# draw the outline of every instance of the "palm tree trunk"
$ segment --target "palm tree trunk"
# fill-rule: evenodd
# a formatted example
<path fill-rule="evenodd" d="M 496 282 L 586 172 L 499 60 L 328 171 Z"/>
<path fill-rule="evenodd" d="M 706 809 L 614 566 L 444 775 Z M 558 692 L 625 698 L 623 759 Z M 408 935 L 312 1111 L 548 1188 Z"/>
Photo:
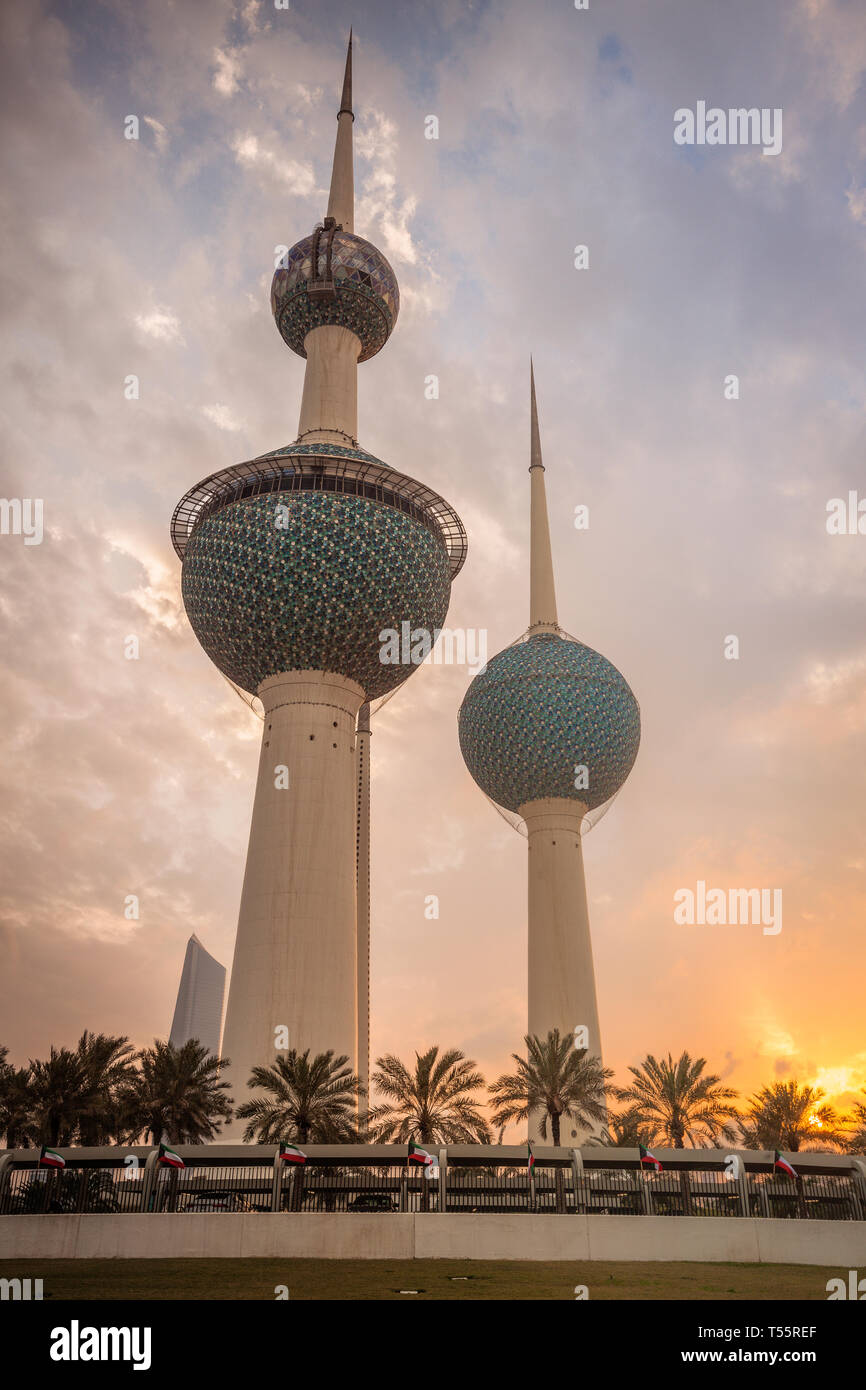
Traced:
<path fill-rule="evenodd" d="M 564 1174 L 563 1170 L 558 1164 L 554 1170 L 555 1190 L 555 1204 L 556 1212 L 561 1214 L 566 1212 L 566 1203 Z"/>
<path fill-rule="evenodd" d="M 692 1215 L 692 1192 L 691 1188 L 690 1175 L 688 1170 L 683 1169 L 680 1173 L 680 1184 L 684 1215 Z"/>
<path fill-rule="evenodd" d="M 798 1174 L 795 1180 L 797 1199 L 797 1207 L 798 1215 L 801 1219 L 805 1219 L 808 1214 L 805 1199 L 804 1185 L 802 1176 Z"/>
<path fill-rule="evenodd" d="M 554 1111 L 551 1115 L 551 1124 L 552 1142 L 554 1147 L 560 1147 L 560 1115 Z"/>

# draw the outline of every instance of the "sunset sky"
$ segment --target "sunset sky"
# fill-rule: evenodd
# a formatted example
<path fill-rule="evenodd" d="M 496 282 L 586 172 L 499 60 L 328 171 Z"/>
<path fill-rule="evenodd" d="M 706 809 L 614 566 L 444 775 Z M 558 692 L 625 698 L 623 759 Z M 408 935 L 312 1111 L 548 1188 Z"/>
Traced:
<path fill-rule="evenodd" d="M 449 626 L 486 629 L 491 656 L 528 625 L 529 353 L 534 355 L 561 624 L 621 669 L 641 703 L 643 735 L 636 766 L 611 810 L 584 842 L 605 1060 L 619 1078 L 648 1052 L 691 1051 L 742 1092 L 788 1077 L 820 1084 L 843 1105 L 866 1083 L 866 535 L 828 535 L 827 502 L 866 492 L 863 276 L 866 269 L 866 11 L 861 0 L 615 0 L 420 4 L 136 0 L 52 5 L 29 0 L 3 8 L 3 496 L 45 499 L 43 544 L 0 535 L 1 663 L 0 1038 L 18 1065 L 90 1030 L 129 1034 L 138 1045 L 167 1035 L 188 935 L 230 966 L 262 727 L 199 648 L 184 613 L 168 525 L 177 499 L 203 476 L 295 439 L 304 363 L 281 343 L 267 303 L 276 247 L 307 235 L 325 210 L 347 29 L 355 29 L 356 230 L 382 248 L 399 277 L 402 310 L 387 348 L 358 371 L 361 446 L 447 497 L 468 528 L 469 558 L 454 587 Z M 522 1042 L 526 1005 L 526 845 L 485 800 L 461 762 L 455 717 L 471 675 L 464 666 L 424 666 L 373 721 L 373 1054 L 457 1045 L 492 1079 Z M 783 109 L 783 151 L 674 144 L 674 112 L 697 105 Z M 710 887 L 782 889 L 784 927 L 677 925 L 673 894 L 702 880 Z M 126 895 L 140 897 L 140 921 L 124 920 Z M 139 116 L 140 140 L 123 138 L 127 115 Z M 124 399 L 127 375 L 140 377 L 140 400 Z M 427 895 L 440 897 L 439 921 L 424 919 Z M 124 659 L 127 636 L 139 637 L 140 660 Z M 589 269 L 573 267 L 578 244 L 589 246 Z M 589 529 L 574 529 L 576 506 L 589 507 Z M 739 376 L 740 399 L 724 398 L 728 375 Z M 439 140 L 424 139 L 428 115 L 439 117 Z M 428 375 L 439 376 L 439 400 L 424 397 Z M 725 659 L 727 636 L 739 637 L 739 660 Z"/>

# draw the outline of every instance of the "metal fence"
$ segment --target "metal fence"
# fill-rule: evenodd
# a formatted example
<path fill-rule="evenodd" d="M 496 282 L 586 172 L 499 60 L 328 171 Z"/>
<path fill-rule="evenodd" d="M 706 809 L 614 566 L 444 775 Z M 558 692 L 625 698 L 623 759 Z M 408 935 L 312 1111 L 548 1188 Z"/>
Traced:
<path fill-rule="evenodd" d="M 75 1160 L 69 1160 L 63 1169 L 38 1167 L 36 1153 L 26 1159 L 0 1161 L 0 1214 L 112 1213 L 139 1212 L 143 1210 L 144 1169 L 150 1150 L 118 1150 L 115 1157 L 105 1159 L 87 1158 L 85 1150 L 79 1150 Z"/>
<path fill-rule="evenodd" d="M 253 1155 L 246 1163 L 228 1163 L 218 1160 L 213 1162 L 206 1152 L 185 1161 L 184 1169 L 157 1166 L 148 1185 L 146 1209 L 152 1211 L 186 1213 L 224 1211 L 241 1212 L 266 1212 L 273 1210 L 274 1167 L 273 1157 Z"/>
<path fill-rule="evenodd" d="M 344 1212 L 393 1212 L 436 1210 L 439 1198 L 439 1175 L 426 1176 L 431 1171 L 403 1161 L 378 1164 L 307 1162 L 283 1174 L 280 1210 Z"/>
<path fill-rule="evenodd" d="M 307 1146 L 304 1164 L 283 1163 L 275 1146 L 175 1146 L 185 1165 L 181 1168 L 160 1166 L 156 1148 L 65 1149 L 63 1168 L 39 1167 L 37 1150 L 0 1151 L 0 1215 L 247 1212 L 422 1213 L 479 1213 L 520 1212 L 557 1215 L 751 1217 L 858 1221 L 866 1218 L 866 1159 L 838 1155 L 794 1155 L 796 1178 L 774 1171 L 773 1155 L 739 1150 L 734 1164 L 729 1150 L 655 1151 L 663 1171 L 643 1170 L 636 1150 L 589 1147 L 580 1150 L 537 1147 L 531 1172 L 524 1146 L 451 1146 L 431 1150 L 435 1162 L 425 1167 L 409 1162 L 406 1146 Z"/>

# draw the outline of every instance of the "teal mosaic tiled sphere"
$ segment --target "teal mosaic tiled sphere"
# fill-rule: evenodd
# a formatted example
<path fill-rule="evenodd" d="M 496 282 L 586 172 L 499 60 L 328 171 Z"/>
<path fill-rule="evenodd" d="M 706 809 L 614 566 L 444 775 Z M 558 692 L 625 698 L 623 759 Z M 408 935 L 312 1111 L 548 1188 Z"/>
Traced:
<path fill-rule="evenodd" d="M 551 635 L 538 635 L 500 652 L 470 684 L 458 716 L 460 746 L 467 766 L 475 781 L 491 799 L 514 813 L 526 802 L 542 798 L 566 798 L 583 801 L 590 810 L 600 806 L 621 788 L 635 760 L 640 742 L 640 712 L 635 696 L 619 671 L 605 658 L 583 644 Z M 575 788 L 575 767 L 588 768 L 588 787 Z"/>
<path fill-rule="evenodd" d="M 396 687 L 408 674 L 406 666 L 382 664 L 380 632 L 408 621 L 414 629 L 442 627 L 450 598 L 450 563 L 444 545 L 426 525 L 394 507 L 351 494 L 301 491 L 265 494 L 233 503 L 204 517 L 186 542 L 182 574 L 183 601 L 196 637 L 219 669 L 246 692 L 255 693 L 264 678 L 290 670 L 325 670 L 348 677 L 361 685 L 370 700 Z"/>
<path fill-rule="evenodd" d="M 309 288 L 314 279 L 313 248 L 315 233 L 294 245 L 274 274 L 271 291 L 271 307 L 281 336 L 294 351 L 305 358 L 304 339 L 314 327 L 333 324 L 346 327 L 356 334 L 362 345 L 358 361 L 367 360 L 383 347 L 395 324 L 399 308 L 399 289 L 394 271 L 382 253 L 370 243 L 351 233 L 339 231 L 333 233 L 330 268 L 334 289 L 334 296 L 310 295 Z M 323 231 L 318 240 L 317 271 L 320 281 L 327 278 L 327 237 Z"/>

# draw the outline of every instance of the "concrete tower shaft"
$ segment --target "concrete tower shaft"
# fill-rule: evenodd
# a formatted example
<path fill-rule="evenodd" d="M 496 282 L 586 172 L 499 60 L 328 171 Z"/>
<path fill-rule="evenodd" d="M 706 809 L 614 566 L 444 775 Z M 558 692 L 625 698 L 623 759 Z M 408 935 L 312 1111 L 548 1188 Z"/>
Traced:
<path fill-rule="evenodd" d="M 543 1039 L 554 1027 L 566 1038 L 578 1027 L 585 1028 L 587 1053 L 602 1059 L 602 1049 L 580 830 L 585 810 L 579 802 L 547 797 L 521 806 L 528 837 L 528 1033 Z"/>
<path fill-rule="evenodd" d="M 253 1067 L 274 1060 L 276 1028 L 287 1028 L 289 1046 L 346 1056 L 356 1065 L 355 865 L 351 853 L 356 817 L 354 766 L 356 716 L 364 698 L 362 689 L 346 677 L 293 671 L 264 681 L 258 691 L 264 707 L 264 727 L 234 956 L 223 1049 L 231 1061 L 230 1075 L 236 1102 L 247 1098 L 245 1083 Z"/>
<path fill-rule="evenodd" d="M 314 328 L 306 337 L 304 343 L 307 358 L 297 436 L 305 443 L 334 443 L 351 446 L 357 444 L 357 369 L 361 343 L 357 336 L 347 328 L 336 325 L 325 325 Z"/>
<path fill-rule="evenodd" d="M 371 814 L 370 798 L 371 752 L 370 706 L 366 702 L 359 711 L 357 728 L 356 753 L 357 825 L 356 853 L 357 917 L 357 1034 L 358 1074 L 365 1088 L 369 1088 L 370 1066 L 370 1023 L 371 1011 L 370 988 L 371 912 L 370 882 Z M 367 1103 L 364 1099 L 361 1106 L 361 1113 L 366 1115 Z"/>

